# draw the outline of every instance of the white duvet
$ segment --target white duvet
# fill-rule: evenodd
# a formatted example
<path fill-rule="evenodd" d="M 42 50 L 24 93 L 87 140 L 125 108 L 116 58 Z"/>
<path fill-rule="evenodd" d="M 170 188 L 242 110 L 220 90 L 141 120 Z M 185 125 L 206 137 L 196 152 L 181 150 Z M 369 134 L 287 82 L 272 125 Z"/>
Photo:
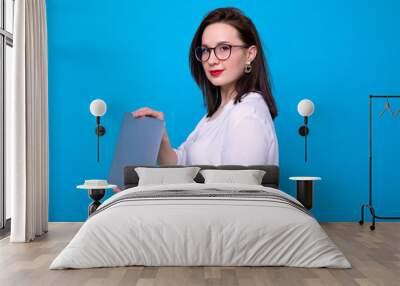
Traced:
<path fill-rule="evenodd" d="M 137 192 L 175 190 L 203 190 L 211 187 L 220 190 L 263 190 L 284 196 L 295 202 L 294 198 L 276 189 L 252 185 L 226 184 L 184 184 L 145 186 L 132 188 L 112 196 L 99 207 L 104 209 L 87 220 L 72 240 L 50 265 L 50 269 L 106 267 L 136 265 L 155 266 L 277 266 L 349 268 L 350 264 L 314 218 L 290 205 L 256 198 L 215 198 L 211 197 L 159 198 L 114 202 Z"/>

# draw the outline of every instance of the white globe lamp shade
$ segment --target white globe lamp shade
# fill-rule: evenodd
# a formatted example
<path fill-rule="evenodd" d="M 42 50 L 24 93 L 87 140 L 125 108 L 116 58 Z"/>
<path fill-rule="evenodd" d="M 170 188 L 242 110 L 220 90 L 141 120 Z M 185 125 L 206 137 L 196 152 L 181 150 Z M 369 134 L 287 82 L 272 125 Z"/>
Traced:
<path fill-rule="evenodd" d="M 92 101 L 90 105 L 90 110 L 91 114 L 97 117 L 98 116 L 102 116 L 106 113 L 107 109 L 107 105 L 106 104 L 103 100 L 99 99 L 96 99 Z"/>
<path fill-rule="evenodd" d="M 314 104 L 311 100 L 307 99 L 302 99 L 298 104 L 297 109 L 299 114 L 304 117 L 308 117 L 312 115 L 314 111 Z"/>

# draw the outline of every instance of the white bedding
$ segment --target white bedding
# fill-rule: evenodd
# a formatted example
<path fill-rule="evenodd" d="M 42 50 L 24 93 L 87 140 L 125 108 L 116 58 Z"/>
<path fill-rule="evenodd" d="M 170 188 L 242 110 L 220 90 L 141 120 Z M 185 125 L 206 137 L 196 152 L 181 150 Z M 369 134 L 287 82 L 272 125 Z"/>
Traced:
<path fill-rule="evenodd" d="M 313 217 L 288 204 L 254 198 L 240 198 L 230 197 L 222 198 L 206 197 L 159 198 L 118 201 L 138 192 L 176 190 L 194 190 L 203 191 L 208 188 L 228 191 L 251 190 L 260 190 L 283 196 L 298 203 L 294 198 L 276 189 L 252 185 L 226 184 L 203 184 L 191 183 L 187 184 L 159 185 L 135 187 L 114 195 L 104 202 L 98 210 L 104 209 L 91 217 L 85 222 L 72 240 L 50 265 L 50 269 L 103 267 L 135 265 L 156 266 L 192 266 L 196 265 L 233 266 L 281 266 L 351 268 L 350 264 Z"/>

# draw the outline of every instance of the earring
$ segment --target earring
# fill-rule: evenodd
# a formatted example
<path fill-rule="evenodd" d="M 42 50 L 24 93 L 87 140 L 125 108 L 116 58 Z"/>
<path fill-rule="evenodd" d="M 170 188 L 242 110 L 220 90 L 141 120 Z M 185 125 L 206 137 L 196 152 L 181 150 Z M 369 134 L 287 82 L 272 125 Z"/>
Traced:
<path fill-rule="evenodd" d="M 247 63 L 245 66 L 244 72 L 247 74 L 248 74 L 252 71 L 252 67 L 250 63 Z"/>

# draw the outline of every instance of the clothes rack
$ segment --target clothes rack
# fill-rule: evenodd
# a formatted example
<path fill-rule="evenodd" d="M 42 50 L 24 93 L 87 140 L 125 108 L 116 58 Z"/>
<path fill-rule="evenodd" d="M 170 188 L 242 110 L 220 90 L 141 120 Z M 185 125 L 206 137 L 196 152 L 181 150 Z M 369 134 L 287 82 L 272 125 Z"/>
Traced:
<path fill-rule="evenodd" d="M 393 220 L 400 219 L 400 217 L 378 216 L 373 206 L 372 195 L 373 188 L 372 187 L 372 169 L 373 165 L 372 148 L 373 139 L 372 134 L 373 128 L 373 117 L 372 115 L 373 99 L 386 98 L 387 102 L 385 106 L 385 111 L 388 105 L 390 107 L 387 100 L 390 98 L 400 98 L 400 95 L 369 95 L 369 111 L 370 115 L 369 122 L 369 203 L 361 205 L 361 219 L 359 222 L 360 226 L 364 224 L 364 209 L 367 208 L 369 209 L 372 216 L 372 224 L 370 227 L 371 230 L 375 230 L 375 219 L 386 220 Z"/>

